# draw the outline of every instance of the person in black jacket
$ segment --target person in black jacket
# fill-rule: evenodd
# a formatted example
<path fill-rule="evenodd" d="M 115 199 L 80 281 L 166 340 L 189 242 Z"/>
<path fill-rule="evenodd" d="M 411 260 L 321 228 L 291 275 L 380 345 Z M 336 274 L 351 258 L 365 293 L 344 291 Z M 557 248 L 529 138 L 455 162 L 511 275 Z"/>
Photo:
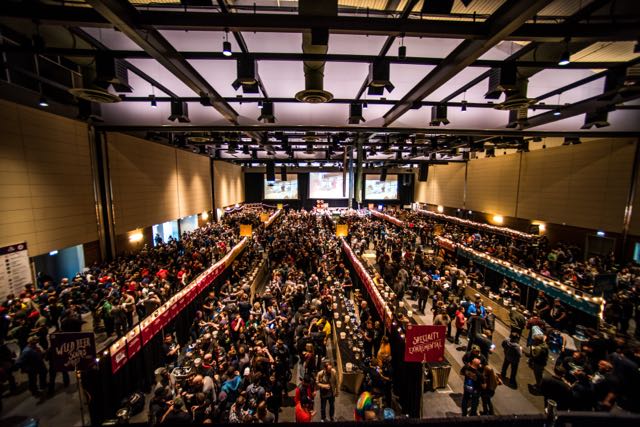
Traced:
<path fill-rule="evenodd" d="M 510 338 L 503 340 L 502 344 L 501 344 L 504 350 L 504 361 L 501 370 L 501 376 L 504 382 L 513 388 L 517 388 L 516 378 L 520 359 L 522 355 L 522 348 L 519 343 L 520 335 L 516 332 L 512 332 Z M 508 383 L 506 382 L 507 374 L 507 369 L 511 366 L 511 374 Z"/>
<path fill-rule="evenodd" d="M 466 415 L 476 416 L 479 402 L 480 394 L 483 384 L 483 376 L 480 370 L 481 362 L 479 358 L 473 358 L 471 361 L 463 366 L 460 372 L 463 378 L 463 389 L 464 387 L 462 402 L 462 416 L 468 416 Z"/>
<path fill-rule="evenodd" d="M 38 379 L 40 386 L 40 390 L 45 390 L 47 386 L 47 370 L 44 362 L 43 353 L 38 344 L 39 339 L 35 335 L 28 338 L 27 344 L 22 351 L 16 365 L 24 372 L 28 374 L 29 389 L 33 396 L 39 396 L 40 394 L 38 387 Z"/>

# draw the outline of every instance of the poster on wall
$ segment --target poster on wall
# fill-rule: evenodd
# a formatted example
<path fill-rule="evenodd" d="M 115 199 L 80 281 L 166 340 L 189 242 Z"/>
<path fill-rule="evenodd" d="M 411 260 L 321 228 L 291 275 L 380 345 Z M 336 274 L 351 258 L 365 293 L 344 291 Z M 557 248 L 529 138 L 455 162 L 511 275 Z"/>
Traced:
<path fill-rule="evenodd" d="M 309 199 L 339 199 L 348 198 L 350 181 L 349 178 L 349 174 L 344 175 L 343 172 L 319 172 L 317 173 L 309 173 Z"/>
<path fill-rule="evenodd" d="M 365 199 L 370 200 L 398 200 L 398 175 L 388 175 L 385 181 L 381 181 L 379 175 L 367 175 L 365 181 Z"/>
<path fill-rule="evenodd" d="M 4 301 L 9 294 L 17 295 L 24 290 L 25 286 L 33 283 L 33 279 L 29 259 L 27 245 L 26 241 L 18 243 L 0 248 L 0 301 Z"/>
<path fill-rule="evenodd" d="M 297 174 L 287 174 L 287 181 L 281 181 L 279 178 L 274 181 L 264 181 L 264 200 L 287 200 L 298 199 L 298 178 Z"/>

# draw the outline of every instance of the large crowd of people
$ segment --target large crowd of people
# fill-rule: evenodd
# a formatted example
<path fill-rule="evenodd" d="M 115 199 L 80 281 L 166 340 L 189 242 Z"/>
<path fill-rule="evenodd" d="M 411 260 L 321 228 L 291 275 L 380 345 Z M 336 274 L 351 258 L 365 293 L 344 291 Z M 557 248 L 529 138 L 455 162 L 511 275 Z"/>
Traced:
<path fill-rule="evenodd" d="M 331 354 L 327 351 L 332 329 L 332 287 L 351 288 L 351 278 L 341 259 L 341 249 L 334 235 L 333 221 L 328 216 L 294 211 L 284 216 L 269 234 L 267 246 L 272 274 L 266 286 L 252 302 L 237 281 L 233 281 L 226 294 L 211 292 L 194 321 L 192 343 L 183 351 L 177 349 L 170 334 L 166 337 L 164 366 L 160 367 L 149 414 L 151 423 L 171 424 L 181 421 L 224 423 L 277 422 L 283 405 L 289 398 L 289 384 L 297 384 L 293 398 L 296 422 L 310 422 L 319 410 L 321 421 L 333 421 L 335 417 L 335 400 L 341 391 Z M 363 387 L 363 392 L 374 392 L 382 379 L 371 374 Z M 379 372 L 390 360 L 386 357 L 367 361 L 373 372 Z M 371 345 L 370 357 L 384 341 L 378 333 L 379 340 Z M 189 372 L 178 379 L 175 372 Z M 319 394 L 320 409 L 314 405 Z"/>
<path fill-rule="evenodd" d="M 176 240 L 162 242 L 88 270 L 69 281 L 58 283 L 43 276 L 37 285 L 3 303 L 0 381 L 15 389 L 14 373 L 18 368 L 27 373 L 30 392 L 40 397 L 43 388 L 53 393 L 57 372 L 47 363 L 49 332 L 82 330 L 84 312 L 93 312 L 93 327 L 111 337 L 122 335 L 239 242 L 238 225 L 251 222 L 256 230 L 248 248 L 233 266 L 228 280 L 208 292 L 192 321 L 187 345 L 180 346 L 172 330 L 165 330 L 161 364 L 157 368 L 147 412 L 150 424 L 279 422 L 283 405 L 293 406 L 296 422 L 329 421 L 336 419 L 336 398 L 342 393 L 332 348 L 334 290 L 341 287 L 348 299 L 357 283 L 352 280 L 331 216 L 325 211 L 289 211 L 280 216 L 267 232 L 259 226 L 261 209 L 246 208 L 227 214 L 221 222 L 209 224 Z M 637 389 L 640 385 L 640 347 L 619 323 L 617 333 L 601 329 L 579 328 L 583 336 L 579 342 L 573 338 L 576 327 L 566 306 L 541 292 L 529 311 L 516 301 L 518 287 L 506 280 L 497 285 L 517 302 L 511 306 L 506 336 L 497 332 L 498 318 L 478 294 L 469 297 L 467 284 L 485 281 L 481 269 L 434 246 L 435 235 L 442 235 L 499 257 L 538 269 L 547 267 L 553 276 L 577 268 L 576 252 L 501 237 L 409 212 L 392 212 L 408 226 L 398 226 L 363 212 L 343 212 L 338 222 L 349 224 L 347 242 L 357 256 L 375 253 L 375 262 L 363 261 L 375 283 L 392 287 L 394 305 L 406 299 L 416 302 L 420 322 L 446 326 L 447 336 L 461 356 L 462 415 L 495 414 L 492 399 L 502 386 L 518 389 L 524 363 L 530 371 L 528 393 L 557 403 L 559 409 L 609 411 L 620 408 L 634 412 L 640 411 Z M 358 312 L 365 357 L 360 367 L 365 377 L 359 390 L 354 415 L 357 420 L 384 419 L 387 408 L 401 409 L 394 400 L 391 385 L 394 379 L 389 339 L 379 318 L 358 295 L 362 288 L 352 296 Z M 253 297 L 246 276 L 264 253 L 268 256 L 269 279 Z M 630 297 L 632 314 L 637 307 L 638 286 L 634 270 L 621 270 L 620 288 Z M 15 359 L 6 342 L 15 340 L 22 352 Z M 496 347 L 503 353 L 501 367 L 494 364 Z M 549 253 L 565 254 L 550 262 Z M 63 384 L 69 385 L 69 377 L 63 373 Z"/>
<path fill-rule="evenodd" d="M 169 238 L 165 243 L 156 236 L 155 246 L 151 247 L 146 244 L 137 252 L 123 254 L 112 261 L 90 266 L 71 279 L 63 278 L 58 282 L 44 273 L 40 273 L 36 284 L 28 287 L 18 295 L 10 295 L 0 304 L 0 384 L 7 384 L 11 393 L 18 389 L 14 374 L 18 369 L 27 374 L 30 392 L 36 397 L 54 394 L 56 373 L 50 362 L 49 334 L 53 332 L 78 332 L 82 330 L 92 330 L 107 340 L 122 336 L 132 327 L 152 312 L 207 268 L 221 258 L 240 241 L 237 225 L 241 223 L 260 224 L 260 213 L 269 211 L 258 208 L 248 208 L 229 213 L 219 222 L 209 223 L 189 233 L 183 233 L 180 239 Z M 245 276 L 257 251 L 248 250 L 243 258 L 233 267 L 233 277 L 240 278 Z M 7 343 L 14 342 L 19 350 L 17 356 Z M 66 372 L 62 374 L 65 386 L 70 382 Z M 82 315 L 91 313 L 90 319 Z"/>
<path fill-rule="evenodd" d="M 359 254 L 372 250 L 376 255 L 376 262 L 371 274 L 393 289 L 399 300 L 405 295 L 418 302 L 418 314 L 426 314 L 427 301 L 431 302 L 432 324 L 446 325 L 448 338 L 458 345 L 466 337 L 466 345 L 457 348 L 464 352 L 462 373 L 464 385 L 461 415 L 476 415 L 481 401 L 484 414 L 494 414 L 491 399 L 500 383 L 518 389 L 517 374 L 521 359 L 526 360 L 535 380 L 529 385 L 529 393 L 558 401 L 560 409 L 608 411 L 616 405 L 627 410 L 637 412 L 640 408 L 640 402 L 635 391 L 640 385 L 640 345 L 622 329 L 615 331 L 584 328 L 570 323 L 568 308 L 540 291 L 531 311 L 518 304 L 511 306 L 509 321 L 509 336 L 499 340 L 496 334 L 496 317 L 491 307 L 485 307 L 479 293 L 469 298 L 465 292 L 466 285 L 474 281 L 484 281 L 480 271 L 471 264 L 456 259 L 433 245 L 436 233 L 447 233 L 447 228 L 423 217 L 406 211 L 395 215 L 406 221 L 407 226 L 399 227 L 379 218 L 365 215 L 353 215 L 344 219 L 349 225 L 351 247 Z M 489 361 L 497 344 L 504 350 L 504 360 L 499 370 L 494 370 Z M 572 334 L 578 327 L 584 335 L 582 343 L 577 343 L 567 331 L 570 325 Z M 484 237 L 458 236 L 449 231 L 448 237 L 461 241 L 480 240 Z M 625 292 L 638 292 L 637 284 L 625 284 L 621 285 Z M 431 254 L 421 249 L 424 243 L 436 249 Z M 509 288 L 510 284 L 505 279 L 500 287 Z M 581 361 L 580 367 L 573 362 L 574 356 Z M 581 369 L 578 376 L 573 375 L 577 369 Z M 555 371 L 554 375 L 547 375 L 549 370 Z"/>

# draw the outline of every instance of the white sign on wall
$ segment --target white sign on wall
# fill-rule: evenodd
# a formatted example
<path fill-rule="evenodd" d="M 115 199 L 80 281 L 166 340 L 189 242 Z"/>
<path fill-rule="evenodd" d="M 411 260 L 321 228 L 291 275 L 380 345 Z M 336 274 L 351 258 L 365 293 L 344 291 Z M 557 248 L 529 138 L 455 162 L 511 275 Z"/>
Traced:
<path fill-rule="evenodd" d="M 25 285 L 33 283 L 26 241 L 16 244 L 3 247 L 0 248 L 0 301 L 4 301 L 7 295 L 12 294 L 16 296 L 25 289 Z"/>

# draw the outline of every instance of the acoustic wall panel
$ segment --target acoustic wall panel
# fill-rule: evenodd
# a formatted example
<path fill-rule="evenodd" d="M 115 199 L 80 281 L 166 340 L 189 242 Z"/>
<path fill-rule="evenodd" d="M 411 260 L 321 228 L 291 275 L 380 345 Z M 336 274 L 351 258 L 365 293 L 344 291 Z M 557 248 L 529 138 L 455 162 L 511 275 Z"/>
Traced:
<path fill-rule="evenodd" d="M 527 153 L 523 158 L 518 209 L 518 216 L 574 226 L 618 232 L 622 231 L 625 206 L 628 196 L 635 150 L 635 143 L 630 140 L 616 139 L 618 140 L 594 140 L 577 145 L 565 146 Z"/>
<path fill-rule="evenodd" d="M 431 165 L 429 169 L 428 182 L 415 182 L 415 200 L 418 202 L 451 207 L 463 207 L 465 170 L 465 163 L 450 163 L 446 165 Z"/>
<path fill-rule="evenodd" d="M 181 150 L 176 150 L 177 156 L 177 169 L 178 183 L 179 205 L 179 216 L 183 217 L 212 210 L 211 195 L 211 184 L 210 161 L 208 157 Z"/>
<path fill-rule="evenodd" d="M 214 161 L 214 208 L 221 208 L 238 203 L 242 203 L 245 199 L 244 190 L 244 174 L 241 167 L 224 161 Z"/>
<path fill-rule="evenodd" d="M 161 223 L 180 218 L 178 190 L 177 156 L 175 148 L 162 145 L 119 133 L 108 133 L 107 138 L 114 217 L 115 233 L 122 234 L 135 229 Z"/>
<path fill-rule="evenodd" d="M 97 240 L 98 234 L 87 125 L 83 123 L 5 101 L 0 101 L 0 127 L 3 135 L 0 139 L 0 246 L 27 240 L 30 257 L 50 251 Z"/>
<path fill-rule="evenodd" d="M 520 154 L 468 161 L 467 180 L 466 209 L 506 216 L 515 216 L 517 196 Z"/>

